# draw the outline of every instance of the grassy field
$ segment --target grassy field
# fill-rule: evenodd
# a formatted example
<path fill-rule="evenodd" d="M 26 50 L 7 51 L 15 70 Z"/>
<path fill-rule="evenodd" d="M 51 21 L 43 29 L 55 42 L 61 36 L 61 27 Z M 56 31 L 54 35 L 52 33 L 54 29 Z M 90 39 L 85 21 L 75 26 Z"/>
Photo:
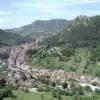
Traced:
<path fill-rule="evenodd" d="M 17 98 L 16 99 L 8 98 L 3 99 L 5 100 L 57 100 L 55 97 L 54 99 L 50 93 L 27 93 L 20 91 L 14 91 L 13 93 L 15 94 Z M 61 100 L 73 100 L 69 97 L 62 97 L 63 99 Z"/>

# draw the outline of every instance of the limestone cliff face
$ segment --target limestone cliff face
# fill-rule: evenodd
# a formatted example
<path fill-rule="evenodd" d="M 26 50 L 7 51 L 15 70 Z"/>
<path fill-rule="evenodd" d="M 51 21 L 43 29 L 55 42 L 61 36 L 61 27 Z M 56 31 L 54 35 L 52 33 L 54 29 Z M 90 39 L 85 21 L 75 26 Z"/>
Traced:
<path fill-rule="evenodd" d="M 25 66 L 26 64 L 26 51 L 29 49 L 35 49 L 39 47 L 38 45 L 38 41 L 35 42 L 27 43 L 26 43 L 22 45 L 18 46 L 11 47 L 11 49 L 9 53 L 8 64 L 9 68 L 17 68 L 15 67 L 22 68 L 24 64 Z"/>
<path fill-rule="evenodd" d="M 36 49 L 40 47 L 42 47 L 38 45 L 38 39 L 37 41 L 29 43 L 26 43 L 22 45 L 11 47 L 9 54 L 9 57 L 7 62 L 8 64 L 8 71 L 9 69 L 8 74 L 8 82 L 14 85 L 14 86 L 21 85 L 25 83 L 29 83 L 28 84 L 32 82 L 30 78 L 31 77 L 31 73 L 29 71 L 29 67 L 31 66 L 27 65 L 26 58 L 27 58 L 26 54 L 26 51 L 29 49 Z"/>
<path fill-rule="evenodd" d="M 8 63 L 9 67 L 14 67 L 12 68 L 17 67 L 21 67 L 21 64 L 23 64 L 25 60 L 25 52 L 26 50 L 21 46 L 15 46 L 17 47 L 12 47 L 9 55 Z"/>

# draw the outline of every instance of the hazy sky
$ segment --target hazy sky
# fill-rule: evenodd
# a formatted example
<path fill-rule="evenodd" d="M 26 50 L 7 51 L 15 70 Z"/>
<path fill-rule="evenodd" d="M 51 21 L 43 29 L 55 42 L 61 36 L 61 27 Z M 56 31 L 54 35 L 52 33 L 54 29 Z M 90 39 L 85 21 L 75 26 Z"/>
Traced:
<path fill-rule="evenodd" d="M 0 28 L 9 28 L 18 27 L 27 24 L 31 23 L 36 20 L 41 19 L 54 19 L 58 18 L 63 19 L 72 19 L 79 15 L 85 15 L 89 16 L 98 15 L 100 14 L 100 0 L 0 0 Z"/>

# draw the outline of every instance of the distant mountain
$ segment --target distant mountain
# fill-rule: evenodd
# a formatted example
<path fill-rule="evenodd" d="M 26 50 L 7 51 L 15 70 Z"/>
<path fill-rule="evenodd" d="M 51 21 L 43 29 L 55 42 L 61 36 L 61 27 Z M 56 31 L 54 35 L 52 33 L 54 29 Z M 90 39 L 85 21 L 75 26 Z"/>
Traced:
<path fill-rule="evenodd" d="M 6 30 L 7 32 L 16 33 L 22 36 L 26 36 L 35 38 L 36 37 L 46 35 L 44 36 L 48 35 L 46 36 L 50 35 L 50 36 L 60 32 L 71 23 L 71 21 L 60 19 L 54 19 L 52 20 L 38 20 L 34 22 L 31 24 L 18 28 L 17 28 Z"/>
<path fill-rule="evenodd" d="M 72 19 L 71 21 L 59 19 L 47 20 L 39 20 L 34 22 L 34 23 L 18 28 L 13 29 L 5 30 L 7 33 L 11 33 L 13 34 L 9 34 L 14 37 L 14 41 L 16 41 L 20 43 L 20 42 L 24 41 L 26 42 L 34 40 L 34 38 L 38 38 L 42 36 L 45 37 L 47 38 L 46 40 L 45 44 L 46 43 L 49 43 L 53 45 L 65 43 L 70 42 L 86 41 L 95 40 L 100 40 L 100 16 L 89 17 L 85 16 L 80 16 L 76 17 L 73 21 Z M 52 38 L 48 38 L 47 37 L 51 36 L 50 37 Z"/>

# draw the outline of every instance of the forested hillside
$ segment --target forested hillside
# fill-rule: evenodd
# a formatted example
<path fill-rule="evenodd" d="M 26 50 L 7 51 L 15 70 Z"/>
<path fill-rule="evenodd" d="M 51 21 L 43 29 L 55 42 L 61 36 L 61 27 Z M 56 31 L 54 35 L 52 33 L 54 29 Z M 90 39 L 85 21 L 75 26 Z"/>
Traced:
<path fill-rule="evenodd" d="M 0 29 L 0 46 L 12 46 L 21 44 L 27 42 L 33 41 L 34 39 L 30 37 L 23 36 L 17 35 L 19 34 L 14 34 L 9 32 L 5 32 L 5 31 Z"/>
<path fill-rule="evenodd" d="M 80 44 L 83 42 L 84 43 L 85 41 L 88 46 L 88 43 L 91 43 L 92 45 L 91 41 L 100 40 L 100 16 L 88 17 L 84 16 L 80 16 L 78 17 L 74 20 L 72 24 L 71 24 L 67 27 L 66 27 L 64 31 L 60 33 L 59 34 L 47 39 L 46 42 L 48 39 L 48 44 L 50 43 L 52 46 L 54 42 L 55 46 L 56 45 L 64 44 L 65 42 L 65 44 L 69 42 L 70 43 L 75 43 L 79 45 Z"/>
<path fill-rule="evenodd" d="M 88 17 L 84 16 L 80 16 L 73 20 L 73 23 L 68 26 L 65 30 L 58 34 L 54 36 L 48 38 L 43 41 L 43 44 L 47 45 L 45 49 L 35 50 L 36 51 L 29 50 L 27 54 L 28 54 L 29 58 L 29 62 L 31 65 L 31 66 L 47 68 L 54 69 L 64 69 L 68 71 L 71 71 L 79 73 L 85 73 L 100 77 L 100 66 L 99 68 L 100 62 L 100 16 Z"/>

